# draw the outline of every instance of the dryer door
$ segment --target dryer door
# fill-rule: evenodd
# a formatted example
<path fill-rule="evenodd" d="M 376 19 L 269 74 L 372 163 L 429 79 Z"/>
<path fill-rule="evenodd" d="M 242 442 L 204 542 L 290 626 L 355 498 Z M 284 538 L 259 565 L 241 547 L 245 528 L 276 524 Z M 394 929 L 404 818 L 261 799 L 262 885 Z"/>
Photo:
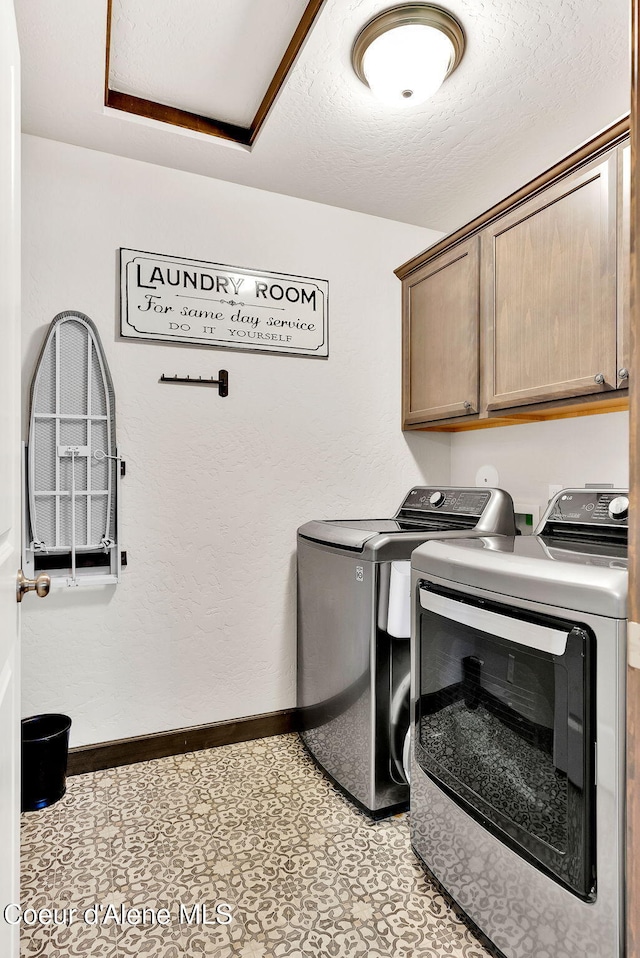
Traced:
<path fill-rule="evenodd" d="M 420 583 L 419 670 L 416 758 L 421 768 L 463 808 L 508 845 L 583 899 L 591 896 L 595 880 L 594 716 L 595 642 L 593 634 L 581 624 L 529 613 L 424 582 Z"/>

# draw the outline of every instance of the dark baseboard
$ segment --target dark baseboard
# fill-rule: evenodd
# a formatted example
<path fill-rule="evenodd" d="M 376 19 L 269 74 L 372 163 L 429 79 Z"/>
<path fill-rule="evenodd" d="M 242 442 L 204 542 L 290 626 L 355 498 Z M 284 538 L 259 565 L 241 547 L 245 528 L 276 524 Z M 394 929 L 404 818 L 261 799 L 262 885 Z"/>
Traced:
<path fill-rule="evenodd" d="M 142 762 L 149 760 L 297 731 L 298 727 L 297 709 L 290 709 L 198 726 L 72 748 L 69 753 L 67 776 Z"/>

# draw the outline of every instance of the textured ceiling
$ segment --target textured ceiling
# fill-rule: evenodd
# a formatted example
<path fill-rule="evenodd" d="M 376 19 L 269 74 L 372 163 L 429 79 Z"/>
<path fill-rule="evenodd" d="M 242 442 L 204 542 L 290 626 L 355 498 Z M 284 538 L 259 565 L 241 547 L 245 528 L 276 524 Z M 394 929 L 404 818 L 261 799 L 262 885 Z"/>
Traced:
<path fill-rule="evenodd" d="M 468 47 L 461 64 L 433 99 L 414 109 L 397 113 L 376 103 L 351 70 L 350 49 L 357 31 L 371 16 L 392 4 L 383 0 L 328 0 L 251 152 L 214 139 L 131 118 L 103 108 L 106 0 L 50 0 L 46 3 L 16 3 L 23 67 L 23 127 L 25 132 L 261 188 L 446 231 L 455 228 L 530 179 L 629 109 L 629 0 L 446 0 L 446 5 L 464 25 Z M 210 0 L 218 8 L 234 0 Z"/>

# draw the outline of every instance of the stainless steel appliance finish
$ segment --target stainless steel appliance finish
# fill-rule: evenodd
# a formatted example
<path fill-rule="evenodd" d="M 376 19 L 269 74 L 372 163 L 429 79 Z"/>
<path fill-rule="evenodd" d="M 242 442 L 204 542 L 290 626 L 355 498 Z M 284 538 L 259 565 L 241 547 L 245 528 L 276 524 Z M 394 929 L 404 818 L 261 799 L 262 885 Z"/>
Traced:
<path fill-rule="evenodd" d="M 403 763 L 403 751 L 409 724 L 410 680 L 409 628 L 405 637 L 396 637 L 389 630 L 389 595 L 393 562 L 408 561 L 414 548 L 429 538 L 515 533 L 513 502 L 507 493 L 495 489 L 413 487 L 392 519 L 312 521 L 298 529 L 298 704 L 302 720 L 302 739 L 321 767 L 366 811 L 379 817 L 406 803 L 409 791 Z"/>
<path fill-rule="evenodd" d="M 412 586 L 415 610 L 412 644 L 412 844 L 421 861 L 506 958 L 574 958 L 578 955 L 618 958 L 623 955 L 624 696 L 625 692 L 628 498 L 625 490 L 563 490 L 551 502 L 533 537 L 460 539 L 453 543 L 427 542 L 412 555 Z"/>

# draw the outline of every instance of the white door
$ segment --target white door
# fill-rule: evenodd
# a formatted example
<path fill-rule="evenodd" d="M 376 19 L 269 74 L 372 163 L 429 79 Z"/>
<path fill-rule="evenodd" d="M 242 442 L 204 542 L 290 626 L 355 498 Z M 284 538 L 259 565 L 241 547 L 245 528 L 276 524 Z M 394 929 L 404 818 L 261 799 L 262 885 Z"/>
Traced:
<path fill-rule="evenodd" d="M 20 338 L 19 315 L 20 278 L 20 68 L 13 0 L 0 0 L 0 907 L 0 955 L 15 958 L 18 954 L 18 928 L 4 922 L 3 913 L 6 904 L 19 902 L 19 762 L 20 758 L 19 649 L 19 606 L 16 601 L 16 576 L 20 560 Z"/>

